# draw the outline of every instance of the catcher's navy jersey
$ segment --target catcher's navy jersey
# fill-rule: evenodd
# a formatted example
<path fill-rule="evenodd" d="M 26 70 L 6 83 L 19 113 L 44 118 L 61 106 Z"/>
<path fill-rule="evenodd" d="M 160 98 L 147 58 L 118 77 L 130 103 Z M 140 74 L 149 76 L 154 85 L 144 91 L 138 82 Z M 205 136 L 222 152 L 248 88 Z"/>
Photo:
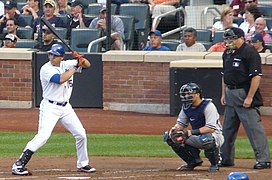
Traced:
<path fill-rule="evenodd" d="M 197 107 L 193 108 L 191 108 L 184 110 L 184 112 L 186 115 L 192 127 L 192 129 L 198 129 L 204 126 L 205 126 L 206 123 L 204 114 L 204 110 L 206 106 L 209 102 L 208 100 L 203 100 Z"/>

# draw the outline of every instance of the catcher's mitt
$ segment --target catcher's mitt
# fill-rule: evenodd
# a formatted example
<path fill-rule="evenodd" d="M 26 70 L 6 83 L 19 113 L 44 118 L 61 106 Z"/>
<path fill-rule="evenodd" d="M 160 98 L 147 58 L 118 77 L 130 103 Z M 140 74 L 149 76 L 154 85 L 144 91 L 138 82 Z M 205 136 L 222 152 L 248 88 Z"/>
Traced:
<path fill-rule="evenodd" d="M 171 140 L 175 143 L 179 143 L 184 144 L 188 138 L 189 138 L 188 133 L 187 131 L 179 130 L 174 130 L 171 132 L 171 136 L 170 134 Z"/>

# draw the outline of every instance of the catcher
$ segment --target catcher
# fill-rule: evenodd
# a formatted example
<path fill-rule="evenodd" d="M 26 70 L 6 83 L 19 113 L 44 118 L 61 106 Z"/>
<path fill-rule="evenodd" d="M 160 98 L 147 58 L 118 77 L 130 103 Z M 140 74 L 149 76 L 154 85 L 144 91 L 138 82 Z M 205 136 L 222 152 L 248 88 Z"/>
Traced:
<path fill-rule="evenodd" d="M 210 161 L 211 165 L 208 170 L 210 172 L 215 172 L 219 170 L 218 164 L 220 159 L 219 150 L 224 140 L 222 133 L 222 128 L 219 119 L 219 115 L 215 106 L 210 100 L 206 99 L 202 99 L 201 88 L 195 83 L 187 83 L 180 88 L 180 95 L 182 104 L 182 108 L 177 120 L 176 124 L 168 131 L 164 135 L 164 139 L 167 143 L 181 159 L 183 159 L 187 164 L 180 166 L 177 170 L 185 171 L 189 171 L 194 170 L 195 167 L 202 165 L 203 161 L 200 157 L 200 149 L 203 149 L 205 155 L 208 159 Z M 192 129 L 187 128 L 190 123 Z"/>

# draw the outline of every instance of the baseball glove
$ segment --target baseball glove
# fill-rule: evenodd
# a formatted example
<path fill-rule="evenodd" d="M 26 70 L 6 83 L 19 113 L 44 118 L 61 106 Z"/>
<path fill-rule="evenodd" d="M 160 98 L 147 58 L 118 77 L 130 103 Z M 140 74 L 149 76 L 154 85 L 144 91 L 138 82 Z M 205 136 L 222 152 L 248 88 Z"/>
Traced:
<path fill-rule="evenodd" d="M 184 144 L 188 138 L 189 138 L 188 133 L 187 131 L 179 130 L 174 130 L 172 131 L 170 136 L 172 141 L 175 143 L 177 143 Z"/>

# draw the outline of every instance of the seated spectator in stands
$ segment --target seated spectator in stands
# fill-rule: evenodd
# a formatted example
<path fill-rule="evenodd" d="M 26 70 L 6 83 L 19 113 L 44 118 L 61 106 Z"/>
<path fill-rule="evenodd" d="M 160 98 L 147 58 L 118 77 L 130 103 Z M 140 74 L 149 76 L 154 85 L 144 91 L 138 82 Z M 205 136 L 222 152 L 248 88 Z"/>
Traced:
<path fill-rule="evenodd" d="M 214 32 L 220 30 L 224 30 L 230 27 L 238 27 L 238 25 L 234 23 L 233 22 L 234 16 L 233 18 L 234 13 L 233 9 L 229 7 L 225 8 L 222 12 L 220 17 L 220 21 L 215 22 L 213 26 L 212 27 L 212 36 L 214 36 Z"/>
<path fill-rule="evenodd" d="M 262 34 L 263 39 L 265 43 L 272 43 L 272 36 L 270 34 L 266 33 L 267 28 L 266 21 L 263 17 L 260 17 L 256 19 L 255 22 L 255 31 L 253 32 L 251 32 L 245 35 L 245 39 L 248 40 L 254 33 L 258 32 Z"/>
<path fill-rule="evenodd" d="M 17 39 L 18 40 L 20 39 L 17 34 L 17 30 L 18 26 L 17 21 L 13 18 L 9 18 L 11 19 L 7 19 L 6 25 L 7 33 L 4 35 L 9 34 L 13 34 Z M 20 37 L 23 38 L 25 37 Z"/>
<path fill-rule="evenodd" d="M 175 5 L 179 4 L 180 0 L 148 0 L 148 1 L 150 8 L 150 12 L 152 15 L 152 26 L 151 31 L 155 31 L 156 30 L 159 23 L 159 20 L 158 22 L 154 22 L 154 18 L 162 14 L 176 9 Z M 175 13 L 172 14 L 175 15 Z"/>
<path fill-rule="evenodd" d="M 225 42 L 219 42 L 211 46 L 208 50 L 208 52 L 224 52 L 226 48 L 226 46 Z"/>
<path fill-rule="evenodd" d="M 253 34 L 252 35 L 249 41 L 246 42 L 248 42 L 254 46 L 259 53 L 271 53 L 270 49 L 266 46 L 261 33 L 257 32 Z"/>
<path fill-rule="evenodd" d="M 55 0 L 45 0 L 43 10 L 45 19 L 49 21 L 53 27 L 67 27 L 61 18 L 54 15 L 56 5 L 54 1 Z M 33 31 L 35 32 L 34 35 L 34 39 L 37 39 L 38 35 L 38 32 L 40 28 L 40 23 L 39 19 L 35 19 L 33 25 Z"/>
<path fill-rule="evenodd" d="M 71 18 L 68 20 L 67 25 L 68 30 L 67 32 L 67 36 L 69 40 L 71 34 L 71 30 L 74 28 L 84 28 L 89 27 L 90 23 L 91 23 L 92 19 L 87 17 L 83 14 L 83 4 L 80 0 L 76 0 L 71 3 Z"/>
<path fill-rule="evenodd" d="M 6 48 L 15 48 L 16 46 L 17 40 L 16 36 L 15 36 L 12 34 L 7 34 L 4 39 L 3 42 L 3 46 L 1 47 Z"/>
<path fill-rule="evenodd" d="M 37 18 L 42 16 L 43 15 L 43 11 L 39 9 L 39 0 L 27 0 L 27 4 L 26 5 L 22 7 L 21 12 L 21 14 L 30 15 L 34 16 L 33 17 L 33 20 L 37 19 Z"/>
<path fill-rule="evenodd" d="M 258 0 L 244 0 L 244 9 L 242 9 L 238 15 L 238 17 L 242 17 L 245 18 L 245 9 L 249 6 L 257 6 L 258 4 Z"/>
<path fill-rule="evenodd" d="M 55 14 L 64 15 L 70 15 L 71 13 L 71 8 L 68 4 L 68 0 L 56 0 L 56 5 Z M 73 1 L 72 2 L 73 4 Z"/>
<path fill-rule="evenodd" d="M 89 28 L 101 28 L 104 36 L 105 34 L 106 36 L 106 8 L 101 8 L 99 11 L 99 16 L 92 20 L 89 26 Z M 111 31 L 112 33 L 117 32 L 121 35 L 121 38 L 125 39 L 124 38 L 124 26 L 122 21 L 120 18 L 113 16 L 111 16 Z M 121 42 L 120 36 L 116 35 L 112 36 L 111 37 L 111 49 L 114 50 L 120 50 L 121 48 Z M 103 44 L 103 47 L 105 47 L 105 44 Z"/>
<path fill-rule="evenodd" d="M 13 18 L 17 20 L 18 26 L 23 27 L 29 27 L 26 22 L 22 16 L 21 18 L 21 15 L 16 13 L 17 4 L 15 2 L 11 1 L 6 1 L 4 5 L 5 10 L 3 11 L 5 11 L 4 15 L 0 16 L 0 33 L 2 33 L 4 28 L 5 26 L 6 28 L 6 23 L 7 19 Z"/>
<path fill-rule="evenodd" d="M 256 31 L 255 30 L 255 20 L 260 17 L 262 16 L 262 14 L 256 5 L 248 5 L 250 6 L 246 6 L 245 13 L 245 22 L 241 23 L 239 27 L 241 29 L 244 31 L 245 35 L 248 33 Z"/>
<path fill-rule="evenodd" d="M 43 26 L 42 33 L 42 45 L 38 44 L 35 45 L 34 48 L 39 50 L 40 51 L 48 51 L 50 50 L 52 45 L 55 44 L 60 44 L 56 39 L 55 41 L 55 36 L 48 28 L 44 27 Z"/>
<path fill-rule="evenodd" d="M 161 45 L 162 39 L 162 35 L 160 31 L 158 30 L 154 30 L 156 31 L 152 31 L 149 33 L 150 39 L 149 46 L 147 46 L 142 50 L 147 51 L 170 51 L 170 49 L 168 47 Z"/>
<path fill-rule="evenodd" d="M 183 51 L 198 52 L 202 52 L 206 51 L 205 46 L 203 44 L 195 42 L 197 41 L 197 32 L 194 28 L 190 27 L 189 27 L 185 29 L 184 28 L 183 35 L 183 39 L 184 43 L 180 44 L 177 48 L 176 51 Z"/>
<path fill-rule="evenodd" d="M 229 6 L 234 10 L 234 16 L 238 16 L 240 13 L 240 12 L 244 10 L 245 6 L 244 0 L 233 0 Z"/>

